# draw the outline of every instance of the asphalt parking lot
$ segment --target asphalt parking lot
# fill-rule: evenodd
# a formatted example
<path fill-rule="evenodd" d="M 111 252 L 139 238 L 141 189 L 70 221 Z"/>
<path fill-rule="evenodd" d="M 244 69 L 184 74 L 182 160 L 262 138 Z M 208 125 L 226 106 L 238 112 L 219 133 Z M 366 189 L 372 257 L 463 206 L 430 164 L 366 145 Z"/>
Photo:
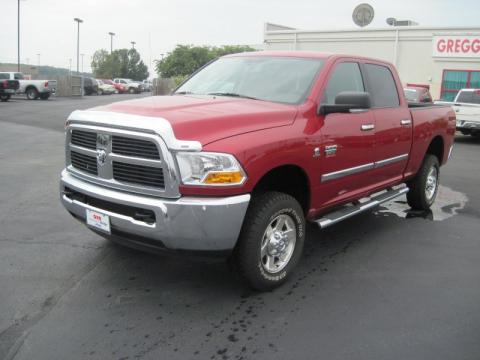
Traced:
<path fill-rule="evenodd" d="M 0 106 L 0 359 L 370 359 L 480 359 L 480 353 L 480 160 L 480 140 L 458 135 L 451 161 L 442 169 L 440 194 L 433 212 L 426 214 L 411 214 L 402 199 L 374 211 L 360 215 L 322 232 L 311 226 L 303 259 L 293 278 L 285 286 L 270 293 L 254 293 L 240 285 L 221 262 L 207 262 L 151 255 L 116 246 L 90 232 L 65 212 L 58 201 L 58 178 L 64 162 L 64 122 L 69 112 L 136 96 L 112 95 L 76 99 L 58 98 L 47 101 L 13 100 Z"/>

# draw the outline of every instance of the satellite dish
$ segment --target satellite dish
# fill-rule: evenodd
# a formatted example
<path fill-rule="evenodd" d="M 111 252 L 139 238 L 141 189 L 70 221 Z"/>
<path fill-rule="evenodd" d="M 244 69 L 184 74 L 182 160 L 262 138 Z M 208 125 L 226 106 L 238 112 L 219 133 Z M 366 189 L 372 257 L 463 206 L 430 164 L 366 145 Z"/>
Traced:
<path fill-rule="evenodd" d="M 361 27 L 367 26 L 367 25 L 371 23 L 374 17 L 374 10 L 372 6 L 366 3 L 364 3 L 359 5 L 354 9 L 352 17 L 355 24 Z"/>
<path fill-rule="evenodd" d="M 391 17 L 389 18 L 387 18 L 386 21 L 388 25 L 393 26 L 396 24 L 396 19 Z"/>

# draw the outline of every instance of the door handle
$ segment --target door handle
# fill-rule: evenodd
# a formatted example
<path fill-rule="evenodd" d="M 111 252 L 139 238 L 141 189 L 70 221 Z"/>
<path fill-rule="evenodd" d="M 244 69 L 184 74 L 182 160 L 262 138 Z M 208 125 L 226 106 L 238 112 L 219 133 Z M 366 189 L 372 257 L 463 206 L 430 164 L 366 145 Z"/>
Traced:
<path fill-rule="evenodd" d="M 365 125 L 361 125 L 361 130 L 364 131 L 369 131 L 374 129 L 375 127 L 375 125 L 373 124 L 363 124 Z"/>
<path fill-rule="evenodd" d="M 411 120 L 409 119 L 405 119 L 400 121 L 401 126 L 408 127 L 411 125 Z"/>

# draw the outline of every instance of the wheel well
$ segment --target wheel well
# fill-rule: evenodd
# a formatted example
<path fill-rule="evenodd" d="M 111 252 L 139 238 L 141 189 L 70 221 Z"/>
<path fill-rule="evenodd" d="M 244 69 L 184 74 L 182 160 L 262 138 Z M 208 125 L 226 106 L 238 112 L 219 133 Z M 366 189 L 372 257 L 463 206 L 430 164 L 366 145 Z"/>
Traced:
<path fill-rule="evenodd" d="M 31 89 L 33 89 L 37 91 L 38 91 L 34 85 L 30 85 L 26 87 L 25 91 L 27 91 Z"/>
<path fill-rule="evenodd" d="M 255 193 L 269 191 L 279 191 L 288 194 L 297 200 L 305 213 L 308 211 L 310 199 L 309 182 L 306 174 L 300 167 L 293 165 L 286 165 L 280 167 L 274 168 L 264 175 L 256 185 L 253 191 Z"/>
<path fill-rule="evenodd" d="M 444 152 L 444 144 L 443 140 L 441 136 L 436 136 L 432 141 L 429 146 L 427 150 L 427 154 L 435 155 L 438 159 L 439 163 L 442 164 Z"/>

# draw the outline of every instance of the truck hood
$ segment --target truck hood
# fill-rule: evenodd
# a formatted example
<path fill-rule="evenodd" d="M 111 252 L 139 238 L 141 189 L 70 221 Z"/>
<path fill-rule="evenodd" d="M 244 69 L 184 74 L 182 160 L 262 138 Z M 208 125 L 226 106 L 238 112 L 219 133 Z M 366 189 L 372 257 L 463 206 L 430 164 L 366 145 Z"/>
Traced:
<path fill-rule="evenodd" d="M 176 138 L 183 140 L 191 140 L 198 141 L 203 145 L 228 137 L 269 128 L 288 125 L 294 121 L 297 110 L 296 106 L 249 99 L 218 96 L 180 95 L 172 96 L 155 96 L 151 97 L 119 102 L 104 106 L 94 108 L 89 110 L 138 115 L 152 117 L 159 117 L 167 120 L 171 125 Z"/>

